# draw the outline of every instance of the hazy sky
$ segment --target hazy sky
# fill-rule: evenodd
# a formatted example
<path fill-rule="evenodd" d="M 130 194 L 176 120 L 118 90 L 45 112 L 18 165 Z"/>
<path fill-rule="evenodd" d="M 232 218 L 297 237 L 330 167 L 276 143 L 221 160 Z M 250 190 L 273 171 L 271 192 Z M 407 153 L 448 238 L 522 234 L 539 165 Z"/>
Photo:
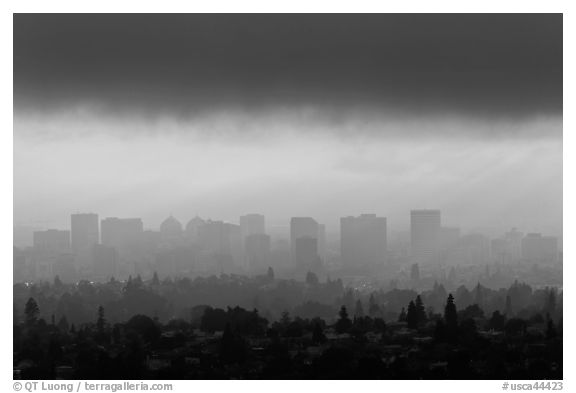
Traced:
<path fill-rule="evenodd" d="M 14 223 L 66 228 L 70 212 L 93 211 L 103 216 L 142 217 L 147 227 L 154 227 L 171 212 L 184 223 L 194 215 L 236 221 L 239 214 L 257 211 L 278 222 L 295 215 L 312 215 L 336 229 L 338 216 L 373 212 L 389 217 L 390 229 L 407 229 L 410 208 L 442 208 L 446 224 L 474 228 L 502 228 L 517 226 L 525 230 L 560 233 L 562 221 L 562 15 L 544 15 L 78 15 L 15 15 L 14 20 Z"/>

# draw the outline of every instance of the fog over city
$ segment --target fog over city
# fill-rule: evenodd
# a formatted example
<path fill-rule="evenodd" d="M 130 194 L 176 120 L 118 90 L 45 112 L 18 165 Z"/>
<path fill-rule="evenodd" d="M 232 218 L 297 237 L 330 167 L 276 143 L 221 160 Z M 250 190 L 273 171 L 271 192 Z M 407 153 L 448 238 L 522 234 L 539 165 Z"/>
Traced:
<path fill-rule="evenodd" d="M 339 216 L 369 212 L 387 215 L 393 229 L 408 229 L 407 212 L 412 208 L 441 208 L 452 224 L 495 233 L 514 226 L 561 235 L 562 199 L 561 31 L 553 17 L 539 18 L 528 15 L 493 16 L 488 30 L 480 16 L 439 16 L 437 22 L 418 15 L 348 16 L 215 16 L 207 20 L 199 16 L 105 16 L 105 31 L 96 16 L 81 15 L 72 23 L 63 16 L 20 15 L 15 26 L 14 209 L 16 225 L 66 228 L 70 212 L 94 211 L 106 216 L 142 216 L 146 227 L 155 228 L 170 213 L 183 220 L 198 215 L 232 221 L 245 212 L 258 211 L 284 227 L 290 216 L 312 215 L 327 223 L 329 231 L 337 231 Z"/>
<path fill-rule="evenodd" d="M 48 380 L 375 379 L 402 380 L 540 380 L 534 390 L 562 390 L 563 369 L 563 187 L 562 14 L 14 14 L 13 379 Z"/>

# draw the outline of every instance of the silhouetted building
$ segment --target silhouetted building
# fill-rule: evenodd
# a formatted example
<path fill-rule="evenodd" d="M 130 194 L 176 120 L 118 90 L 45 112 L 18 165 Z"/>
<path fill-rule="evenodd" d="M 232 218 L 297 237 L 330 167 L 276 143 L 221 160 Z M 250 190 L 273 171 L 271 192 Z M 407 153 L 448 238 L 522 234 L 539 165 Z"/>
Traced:
<path fill-rule="evenodd" d="M 92 266 L 92 253 L 93 247 L 99 243 L 99 231 L 98 214 L 87 213 L 85 214 L 71 214 L 71 244 L 72 250 L 76 257 L 79 266 L 86 268 Z"/>
<path fill-rule="evenodd" d="M 182 225 L 177 219 L 172 216 L 170 216 L 161 223 L 160 228 L 161 242 L 166 245 L 173 246 L 178 244 L 182 241 L 183 237 L 183 232 Z"/>
<path fill-rule="evenodd" d="M 305 236 L 296 238 L 295 243 L 294 257 L 295 259 L 296 267 L 302 270 L 310 270 L 314 271 L 318 270 L 319 266 L 321 265 L 320 258 L 318 254 L 318 243 L 316 238 Z"/>
<path fill-rule="evenodd" d="M 200 227 L 202 227 L 205 223 L 205 221 L 201 218 L 198 216 L 196 216 L 187 223 L 185 231 L 187 233 L 185 234 L 187 239 L 192 242 L 198 242 L 198 238 Z"/>
<path fill-rule="evenodd" d="M 539 233 L 528 233 L 522 240 L 522 258 L 531 262 L 551 263 L 557 261 L 558 253 L 558 242 L 556 237 L 548 236 L 543 236 Z"/>
<path fill-rule="evenodd" d="M 249 236 L 255 234 L 265 234 L 265 217 L 260 214 L 248 214 L 240 217 L 240 227 L 242 236 L 244 239 Z"/>
<path fill-rule="evenodd" d="M 143 225 L 142 220 L 138 218 L 127 218 L 123 219 L 114 217 L 101 220 L 101 243 L 106 246 L 116 248 L 119 257 L 125 257 L 135 253 L 142 241 Z"/>
<path fill-rule="evenodd" d="M 292 217 L 290 223 L 291 247 L 292 262 L 297 266 L 299 265 L 297 256 L 296 255 L 296 240 L 300 238 L 310 238 L 316 240 L 316 255 L 318 255 L 318 244 L 319 226 L 317 222 L 313 218 L 309 217 Z"/>
<path fill-rule="evenodd" d="M 115 248 L 99 244 L 93 247 L 93 274 L 97 279 L 104 280 L 117 275 L 118 262 L 117 261 L 117 253 Z"/>
<path fill-rule="evenodd" d="M 522 256 L 522 239 L 524 238 L 524 234 L 515 228 L 505 233 L 502 238 L 494 239 L 491 243 L 491 256 L 493 260 L 504 263 L 508 263 L 518 261 Z"/>
<path fill-rule="evenodd" d="M 440 246 L 441 210 L 411 210 L 411 250 L 413 259 L 418 263 L 428 263 L 437 261 Z"/>
<path fill-rule="evenodd" d="M 260 272 L 262 271 L 271 265 L 271 239 L 269 235 L 263 234 L 250 234 L 245 239 L 244 248 L 247 267 L 253 272 Z"/>
<path fill-rule="evenodd" d="M 476 265 L 483 264 L 489 261 L 490 255 L 490 240 L 485 236 L 481 234 L 470 234 L 461 237 L 459 244 L 459 258 L 461 263 Z"/>
<path fill-rule="evenodd" d="M 369 265 L 371 266 L 380 265 L 384 263 L 386 259 L 387 243 L 387 219 L 384 217 L 378 217 L 374 214 L 363 214 L 358 217 L 344 217 L 340 219 L 341 229 L 341 255 L 344 266 L 356 267 Z"/>
<path fill-rule="evenodd" d="M 62 230 L 50 229 L 43 231 L 35 231 L 33 234 L 33 245 L 36 250 L 42 252 L 62 253 L 66 252 L 70 252 L 71 247 L 70 244 L 70 231 Z"/>
<path fill-rule="evenodd" d="M 216 221 L 208 220 L 204 225 L 199 228 L 199 241 L 200 247 L 204 255 L 209 257 L 206 264 L 208 269 L 221 269 L 241 264 L 241 245 L 240 226 L 220 221 Z"/>

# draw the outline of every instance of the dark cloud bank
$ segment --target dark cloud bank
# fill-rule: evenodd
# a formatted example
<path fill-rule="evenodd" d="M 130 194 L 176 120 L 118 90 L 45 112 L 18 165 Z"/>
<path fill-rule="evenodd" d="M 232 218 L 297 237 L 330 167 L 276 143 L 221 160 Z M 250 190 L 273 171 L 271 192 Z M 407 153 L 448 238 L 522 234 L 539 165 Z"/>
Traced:
<path fill-rule="evenodd" d="M 448 113 L 481 118 L 519 118 L 537 115 L 562 115 L 562 14 L 457 14 L 249 15 L 195 15 L 17 14 L 14 18 L 14 91 L 16 111 L 49 111 L 83 102 L 97 104 L 107 112 L 161 114 L 188 116 L 208 110 L 236 108 L 251 111 L 273 108 L 311 105 L 331 111 L 363 109 L 377 112 L 384 108 L 411 115 Z"/>

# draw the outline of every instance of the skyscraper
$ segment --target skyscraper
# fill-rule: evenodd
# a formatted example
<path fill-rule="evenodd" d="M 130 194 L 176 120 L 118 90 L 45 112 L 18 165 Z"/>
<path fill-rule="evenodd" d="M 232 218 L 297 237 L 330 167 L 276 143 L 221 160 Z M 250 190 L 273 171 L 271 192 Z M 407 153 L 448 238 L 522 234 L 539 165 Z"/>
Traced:
<path fill-rule="evenodd" d="M 80 267 L 91 267 L 92 261 L 93 247 L 99 243 L 99 230 L 98 215 L 93 213 L 85 213 L 81 214 L 71 214 L 71 242 L 72 250 L 75 255 Z"/>
<path fill-rule="evenodd" d="M 135 252 L 142 238 L 143 226 L 142 220 L 138 218 L 126 218 L 124 219 L 112 217 L 101 220 L 101 243 L 106 246 L 115 248 L 119 256 L 126 256 L 132 252 Z"/>
<path fill-rule="evenodd" d="M 348 267 L 371 266 L 380 265 L 384 263 L 386 258 L 387 240 L 387 219 L 384 217 L 378 217 L 374 214 L 363 214 L 358 217 L 344 217 L 340 219 L 341 229 L 341 253 L 343 264 Z"/>
<path fill-rule="evenodd" d="M 266 268 L 270 266 L 271 246 L 271 240 L 269 235 L 263 234 L 251 234 L 245 238 L 244 246 L 246 263 L 249 270 L 253 272 L 259 271 L 260 273 L 264 272 Z"/>
<path fill-rule="evenodd" d="M 548 236 L 543 236 L 539 233 L 528 233 L 522 240 L 521 246 L 522 252 L 522 258 L 531 262 L 552 263 L 557 261 L 558 255 L 558 242 L 556 237 Z"/>
<path fill-rule="evenodd" d="M 33 245 L 36 250 L 42 252 L 48 252 L 57 253 L 70 252 L 70 231 L 51 229 L 43 231 L 35 231 L 33 234 Z"/>
<path fill-rule="evenodd" d="M 297 268 L 315 271 L 318 270 L 319 266 L 321 265 L 320 260 L 318 253 L 318 240 L 315 238 L 306 236 L 296 238 L 295 242 L 294 251 L 294 255 L 295 263 Z"/>
<path fill-rule="evenodd" d="M 240 217 L 240 222 L 241 234 L 244 239 L 249 236 L 255 234 L 265 234 L 265 217 L 260 214 L 248 214 Z"/>
<path fill-rule="evenodd" d="M 313 218 L 309 217 L 292 217 L 290 223 L 291 247 L 292 262 L 296 265 L 298 265 L 296 254 L 296 240 L 300 238 L 310 238 L 316 240 L 316 253 L 318 250 L 318 238 L 320 231 L 318 223 Z"/>
<path fill-rule="evenodd" d="M 411 210 L 411 250 L 413 259 L 417 263 L 424 264 L 433 262 L 437 260 L 440 246 L 441 210 L 434 210 L 424 209 L 422 210 Z"/>

